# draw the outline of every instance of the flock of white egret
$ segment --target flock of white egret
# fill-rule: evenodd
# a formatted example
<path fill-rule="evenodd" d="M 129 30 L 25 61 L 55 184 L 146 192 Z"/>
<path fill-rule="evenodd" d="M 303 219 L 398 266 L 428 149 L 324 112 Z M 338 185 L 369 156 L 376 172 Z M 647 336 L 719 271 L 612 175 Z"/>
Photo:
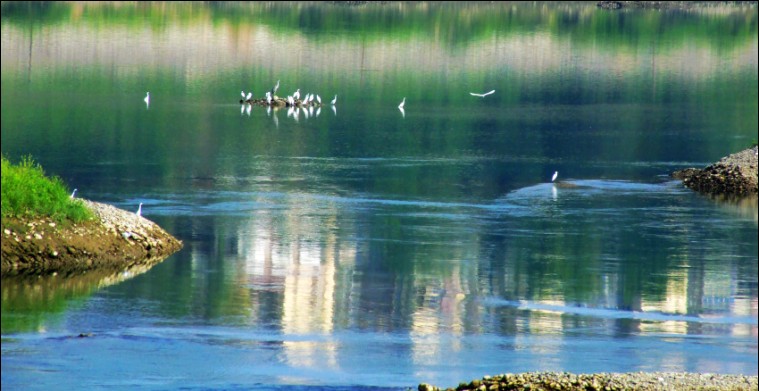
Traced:
<path fill-rule="evenodd" d="M 271 106 L 282 106 L 289 107 L 288 113 L 288 117 L 294 117 L 297 122 L 298 116 L 295 108 L 304 108 L 304 114 L 307 118 L 311 115 L 319 115 L 322 104 L 322 99 L 318 94 L 306 93 L 301 101 L 301 93 L 299 88 L 291 95 L 289 95 L 285 98 L 281 98 L 275 95 L 280 86 L 280 80 L 278 80 L 275 86 L 270 90 L 266 92 L 264 98 L 259 100 L 253 100 L 253 92 L 249 92 L 241 91 L 241 104 L 247 104 L 247 113 L 249 116 L 252 104 L 259 104 L 268 106 L 267 113 L 271 113 Z M 479 93 L 469 92 L 470 95 L 482 98 L 495 93 L 495 89 L 484 93 Z M 405 118 L 405 109 L 406 97 L 403 98 L 398 107 Z M 337 93 L 330 103 L 333 111 L 336 115 Z M 149 108 L 150 101 L 150 92 L 147 92 L 144 101 Z M 141 216 L 143 203 L 140 203 L 136 212 L 137 216 Z M 551 182 L 554 183 L 558 176 L 558 171 L 555 171 L 551 178 Z M 77 189 L 74 189 L 70 197 L 74 199 Z M 275 122 L 278 127 L 278 118 L 274 116 Z M 313 113 L 314 106 L 317 106 L 316 114 Z M 246 107 L 244 105 L 241 109 L 241 114 Z"/>

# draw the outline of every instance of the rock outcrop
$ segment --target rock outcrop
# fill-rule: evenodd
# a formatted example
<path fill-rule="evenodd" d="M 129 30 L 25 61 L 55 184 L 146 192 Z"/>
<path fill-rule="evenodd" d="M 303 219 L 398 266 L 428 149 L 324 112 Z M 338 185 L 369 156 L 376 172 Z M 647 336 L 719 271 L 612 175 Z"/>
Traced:
<path fill-rule="evenodd" d="M 703 169 L 689 168 L 672 173 L 672 177 L 683 180 L 684 185 L 694 190 L 704 193 L 718 195 L 744 196 L 757 194 L 758 175 L 757 170 L 758 154 L 757 146 L 750 148 L 723 158 L 719 161 Z"/>

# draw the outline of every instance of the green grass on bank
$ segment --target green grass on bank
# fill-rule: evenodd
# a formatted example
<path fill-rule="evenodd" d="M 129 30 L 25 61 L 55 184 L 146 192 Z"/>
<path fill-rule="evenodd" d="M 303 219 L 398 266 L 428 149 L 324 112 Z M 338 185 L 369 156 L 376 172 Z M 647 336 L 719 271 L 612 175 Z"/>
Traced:
<path fill-rule="evenodd" d="M 39 164 L 35 163 L 31 157 L 25 157 L 16 165 L 12 164 L 7 158 L 1 157 L 1 179 L 1 210 L 3 219 L 7 217 L 35 217 L 48 216 L 59 222 L 68 221 L 79 222 L 93 218 L 94 214 L 79 201 L 70 197 L 70 191 L 59 177 L 47 177 Z"/>

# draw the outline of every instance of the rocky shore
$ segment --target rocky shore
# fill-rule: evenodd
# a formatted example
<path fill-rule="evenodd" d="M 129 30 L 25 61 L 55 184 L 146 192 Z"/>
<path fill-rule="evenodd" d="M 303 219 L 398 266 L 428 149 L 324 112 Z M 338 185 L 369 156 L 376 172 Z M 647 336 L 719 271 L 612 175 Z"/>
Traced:
<path fill-rule="evenodd" d="M 670 176 L 682 180 L 684 185 L 692 189 L 706 194 L 739 196 L 756 195 L 758 187 L 758 174 L 757 167 L 759 150 L 755 146 L 723 158 L 719 161 L 703 169 L 692 168 L 676 171 Z"/>
<path fill-rule="evenodd" d="M 493 391 L 516 390 L 546 391 L 601 390 L 607 391 L 626 390 L 656 391 L 663 390 L 681 391 L 690 390 L 717 390 L 722 391 L 755 390 L 759 387 L 757 376 L 707 374 L 691 373 L 659 373 L 653 372 L 580 374 L 545 372 L 515 374 L 503 374 L 495 376 L 488 376 L 466 383 L 461 383 L 457 387 L 441 388 L 427 384 L 419 384 L 418 391 L 454 390 L 459 391 Z"/>
<path fill-rule="evenodd" d="M 96 218 L 87 222 L 75 224 L 61 224 L 45 217 L 31 219 L 4 218 L 2 226 L 2 259 L 0 273 L 3 277 L 17 275 L 72 274 L 97 269 L 119 270 L 141 265 L 153 265 L 182 248 L 182 243 L 153 222 L 130 212 L 119 209 L 109 205 L 81 199 L 83 203 L 94 212 Z"/>

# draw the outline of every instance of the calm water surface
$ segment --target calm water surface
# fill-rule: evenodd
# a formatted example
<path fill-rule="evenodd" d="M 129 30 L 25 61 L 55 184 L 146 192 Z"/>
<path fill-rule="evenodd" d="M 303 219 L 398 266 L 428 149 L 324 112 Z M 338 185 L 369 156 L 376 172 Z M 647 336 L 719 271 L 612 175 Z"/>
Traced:
<path fill-rule="evenodd" d="M 2 154 L 14 161 L 31 154 L 49 174 L 59 176 L 82 197 L 132 210 L 143 201 L 143 214 L 183 241 L 184 249 L 150 269 L 2 281 L 2 387 L 14 389 L 52 388 L 403 389 L 425 381 L 445 387 L 488 374 L 528 371 L 614 372 L 675 371 L 757 374 L 757 199 L 714 200 L 687 190 L 667 176 L 672 170 L 708 164 L 757 141 L 757 8 L 713 8 L 701 10 L 606 12 L 581 4 L 396 4 L 349 7 L 321 4 L 2 4 Z M 316 92 L 326 104 L 309 112 L 240 107 L 240 90 L 261 96 L 280 79 L 279 95 Z M 496 89 L 485 99 L 469 95 Z"/>

